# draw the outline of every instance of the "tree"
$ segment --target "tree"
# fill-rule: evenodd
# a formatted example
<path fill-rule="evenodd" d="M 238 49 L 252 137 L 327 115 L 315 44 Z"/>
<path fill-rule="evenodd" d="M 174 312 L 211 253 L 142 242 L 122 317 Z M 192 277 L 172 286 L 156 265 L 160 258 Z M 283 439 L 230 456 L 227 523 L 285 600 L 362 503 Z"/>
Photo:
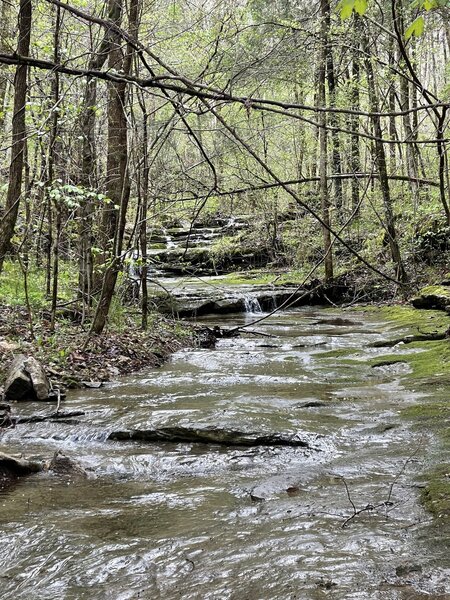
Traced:
<path fill-rule="evenodd" d="M 26 139 L 26 133 L 25 110 L 27 94 L 27 83 L 28 67 L 21 63 L 16 69 L 14 84 L 14 98 L 12 134 L 11 159 L 9 173 L 9 181 L 4 213 L 0 222 L 0 273 L 2 270 L 6 254 L 10 248 L 11 240 L 13 236 L 17 219 L 22 189 L 24 154 Z M 17 54 L 24 56 L 29 55 L 31 33 L 32 15 L 32 0 L 20 0 Z"/>

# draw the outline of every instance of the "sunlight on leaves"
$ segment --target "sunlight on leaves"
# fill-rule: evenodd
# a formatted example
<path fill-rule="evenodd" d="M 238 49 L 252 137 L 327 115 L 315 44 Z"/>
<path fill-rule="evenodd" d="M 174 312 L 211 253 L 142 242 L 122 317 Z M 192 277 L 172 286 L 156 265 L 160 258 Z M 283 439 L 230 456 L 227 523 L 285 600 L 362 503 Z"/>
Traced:
<path fill-rule="evenodd" d="M 405 33 L 405 39 L 408 40 L 412 37 L 419 37 L 423 34 L 424 28 L 424 18 L 421 16 L 416 19 L 411 24 L 407 29 Z"/>

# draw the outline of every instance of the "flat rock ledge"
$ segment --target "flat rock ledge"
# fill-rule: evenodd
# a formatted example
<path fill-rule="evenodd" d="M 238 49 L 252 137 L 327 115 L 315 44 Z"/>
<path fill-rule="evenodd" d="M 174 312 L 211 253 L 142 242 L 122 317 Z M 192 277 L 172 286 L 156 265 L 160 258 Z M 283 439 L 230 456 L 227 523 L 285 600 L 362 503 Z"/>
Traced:
<path fill-rule="evenodd" d="M 44 467 L 41 463 L 28 460 L 21 458 L 17 458 L 0 452 L 0 478 L 21 477 L 42 471 Z"/>
<path fill-rule="evenodd" d="M 170 442 L 175 443 L 193 443 L 212 444 L 228 446 L 246 446 L 250 447 L 261 446 L 280 446 L 301 447 L 311 449 L 309 442 L 301 438 L 298 433 L 292 434 L 264 434 L 223 429 L 219 428 L 188 428 L 175 426 L 147 430 L 139 429 L 124 431 L 116 431 L 109 434 L 108 439 L 116 441 L 141 441 L 152 443 Z"/>

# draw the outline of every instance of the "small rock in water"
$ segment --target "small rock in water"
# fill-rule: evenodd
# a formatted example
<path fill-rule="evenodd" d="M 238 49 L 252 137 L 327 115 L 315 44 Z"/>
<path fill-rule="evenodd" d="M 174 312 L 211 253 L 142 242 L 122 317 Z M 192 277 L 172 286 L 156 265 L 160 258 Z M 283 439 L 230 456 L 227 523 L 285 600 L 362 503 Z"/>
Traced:
<path fill-rule="evenodd" d="M 42 464 L 21 458 L 16 458 L 0 452 L 0 478 L 16 477 L 23 476 L 38 472 L 42 470 Z"/>
<path fill-rule="evenodd" d="M 291 497 L 298 496 L 301 492 L 300 488 L 296 486 L 291 486 L 286 489 L 286 493 Z"/>
<path fill-rule="evenodd" d="M 104 386 L 104 383 L 100 381 L 82 381 L 81 383 L 85 388 L 92 389 L 98 389 Z"/>
<path fill-rule="evenodd" d="M 413 573 L 417 573 L 418 574 L 422 573 L 422 568 L 420 565 L 414 564 L 403 564 L 405 565 L 400 565 L 396 567 L 396 575 L 399 577 L 404 577 Z"/>
<path fill-rule="evenodd" d="M 60 475 L 65 475 L 82 477 L 87 478 L 87 473 L 84 468 L 80 465 L 74 460 L 58 451 L 57 451 L 48 466 L 48 470 L 52 471 Z"/>
<path fill-rule="evenodd" d="M 360 322 L 356 322 L 348 319 L 337 317 L 338 318 L 333 318 L 320 320 L 313 323 L 313 325 L 322 325 L 343 326 L 352 326 L 361 325 L 361 323 Z"/>

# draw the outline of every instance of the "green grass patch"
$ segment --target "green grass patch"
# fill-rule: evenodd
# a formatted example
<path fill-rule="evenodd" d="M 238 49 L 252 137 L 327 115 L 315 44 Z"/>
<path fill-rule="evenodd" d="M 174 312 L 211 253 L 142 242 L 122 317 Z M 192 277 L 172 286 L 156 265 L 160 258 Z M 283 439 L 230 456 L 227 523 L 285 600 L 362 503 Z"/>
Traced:
<path fill-rule="evenodd" d="M 448 298 L 450 300 L 450 286 L 432 285 L 433 286 L 428 286 L 420 290 L 420 296 L 440 296 Z"/>

